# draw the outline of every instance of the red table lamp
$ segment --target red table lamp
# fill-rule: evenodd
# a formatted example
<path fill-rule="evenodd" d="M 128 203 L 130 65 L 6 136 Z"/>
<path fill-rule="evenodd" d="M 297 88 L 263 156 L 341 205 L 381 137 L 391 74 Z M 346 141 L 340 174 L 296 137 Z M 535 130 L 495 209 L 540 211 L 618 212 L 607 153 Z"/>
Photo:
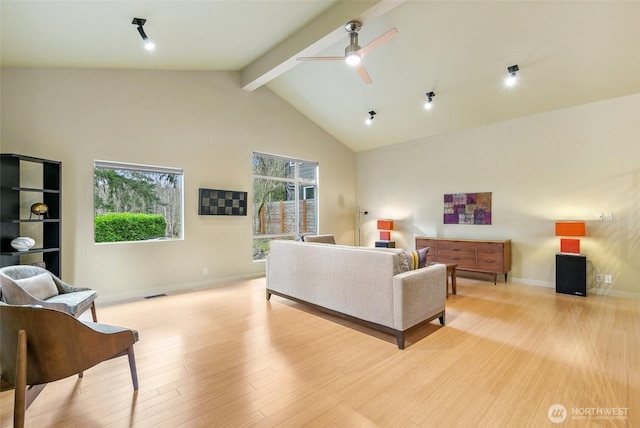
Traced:
<path fill-rule="evenodd" d="M 572 237 L 577 237 L 586 236 L 586 231 L 585 222 L 581 221 L 564 221 L 555 223 L 555 236 Z M 561 238 L 560 243 L 560 251 L 563 253 L 580 254 L 580 239 L 571 239 Z"/>
<path fill-rule="evenodd" d="M 377 223 L 377 229 L 380 230 L 380 240 L 385 241 L 389 241 L 390 239 L 390 231 L 393 230 L 393 220 L 378 220 Z"/>

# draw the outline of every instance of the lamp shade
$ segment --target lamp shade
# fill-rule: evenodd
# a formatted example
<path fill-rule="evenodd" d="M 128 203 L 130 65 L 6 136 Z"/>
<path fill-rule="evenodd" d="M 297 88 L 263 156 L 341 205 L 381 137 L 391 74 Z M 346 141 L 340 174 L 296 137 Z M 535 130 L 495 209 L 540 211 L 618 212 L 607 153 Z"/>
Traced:
<path fill-rule="evenodd" d="M 555 222 L 555 236 L 586 236 L 585 233 L 586 231 L 585 222 L 579 221 L 573 222 Z"/>
<path fill-rule="evenodd" d="M 555 235 L 565 237 L 580 237 L 586 235 L 586 231 L 585 222 L 581 221 L 576 221 L 568 222 L 564 221 L 555 223 Z M 561 252 L 563 253 L 580 254 L 580 241 L 577 239 L 565 239 L 560 239 L 561 247 Z"/>
<path fill-rule="evenodd" d="M 393 220 L 378 220 L 377 223 L 377 229 L 380 230 L 393 230 Z"/>
<path fill-rule="evenodd" d="M 380 230 L 380 240 L 385 241 L 389 241 L 390 239 L 390 231 L 393 230 L 393 220 L 383 219 L 379 219 L 377 222 L 377 229 Z"/>

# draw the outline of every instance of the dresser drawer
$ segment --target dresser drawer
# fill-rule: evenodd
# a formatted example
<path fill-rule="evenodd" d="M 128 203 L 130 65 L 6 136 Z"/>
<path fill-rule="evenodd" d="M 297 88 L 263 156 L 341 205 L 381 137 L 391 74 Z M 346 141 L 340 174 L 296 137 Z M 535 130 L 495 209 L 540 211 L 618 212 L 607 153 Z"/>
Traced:
<path fill-rule="evenodd" d="M 478 270 L 501 273 L 505 273 L 505 249 L 503 243 L 489 243 L 486 242 L 482 243 L 478 243 Z"/>
<path fill-rule="evenodd" d="M 474 242 L 452 241 L 442 241 L 438 243 L 438 262 L 443 263 L 453 263 L 458 264 L 458 269 L 476 269 L 476 254 L 477 244 Z"/>

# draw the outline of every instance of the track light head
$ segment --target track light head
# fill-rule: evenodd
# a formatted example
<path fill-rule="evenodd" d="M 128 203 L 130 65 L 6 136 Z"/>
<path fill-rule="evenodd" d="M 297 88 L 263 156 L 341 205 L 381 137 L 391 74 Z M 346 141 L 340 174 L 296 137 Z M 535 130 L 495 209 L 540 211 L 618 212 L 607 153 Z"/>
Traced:
<path fill-rule="evenodd" d="M 424 105 L 425 109 L 429 110 L 432 108 L 433 98 L 435 97 L 435 93 L 432 91 L 426 93 L 427 99 L 427 100 Z"/>
<path fill-rule="evenodd" d="M 506 80 L 505 82 L 507 86 L 512 86 L 515 84 L 517 77 L 517 71 L 519 71 L 519 69 L 518 64 L 507 67 L 507 68 L 509 75 Z"/>
<path fill-rule="evenodd" d="M 150 40 L 149 39 L 144 30 L 143 27 L 146 22 L 146 19 L 140 18 L 133 18 L 132 23 L 133 25 L 137 25 L 137 29 L 140 35 L 143 40 L 144 44 L 146 50 L 152 50 L 155 48 L 155 44 Z"/>
<path fill-rule="evenodd" d="M 367 125 L 371 125 L 376 114 L 376 112 L 372 110 L 368 112 L 369 116 L 366 120 L 365 122 Z"/>

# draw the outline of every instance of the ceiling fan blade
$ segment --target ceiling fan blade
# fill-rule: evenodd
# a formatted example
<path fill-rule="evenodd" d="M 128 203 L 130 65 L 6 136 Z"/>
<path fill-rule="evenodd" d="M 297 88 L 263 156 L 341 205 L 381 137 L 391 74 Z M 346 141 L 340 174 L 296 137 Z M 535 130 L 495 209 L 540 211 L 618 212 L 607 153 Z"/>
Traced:
<path fill-rule="evenodd" d="M 339 57 L 297 57 L 296 60 L 299 61 L 309 61 L 328 60 L 342 60 L 346 59 L 343 56 Z"/>
<path fill-rule="evenodd" d="M 358 52 L 361 58 L 365 56 L 377 47 L 391 38 L 398 34 L 397 28 L 393 28 L 388 31 L 361 48 Z"/>
<path fill-rule="evenodd" d="M 366 84 L 371 84 L 372 80 L 370 76 L 362 63 L 355 65 L 354 67 L 362 79 Z"/>

